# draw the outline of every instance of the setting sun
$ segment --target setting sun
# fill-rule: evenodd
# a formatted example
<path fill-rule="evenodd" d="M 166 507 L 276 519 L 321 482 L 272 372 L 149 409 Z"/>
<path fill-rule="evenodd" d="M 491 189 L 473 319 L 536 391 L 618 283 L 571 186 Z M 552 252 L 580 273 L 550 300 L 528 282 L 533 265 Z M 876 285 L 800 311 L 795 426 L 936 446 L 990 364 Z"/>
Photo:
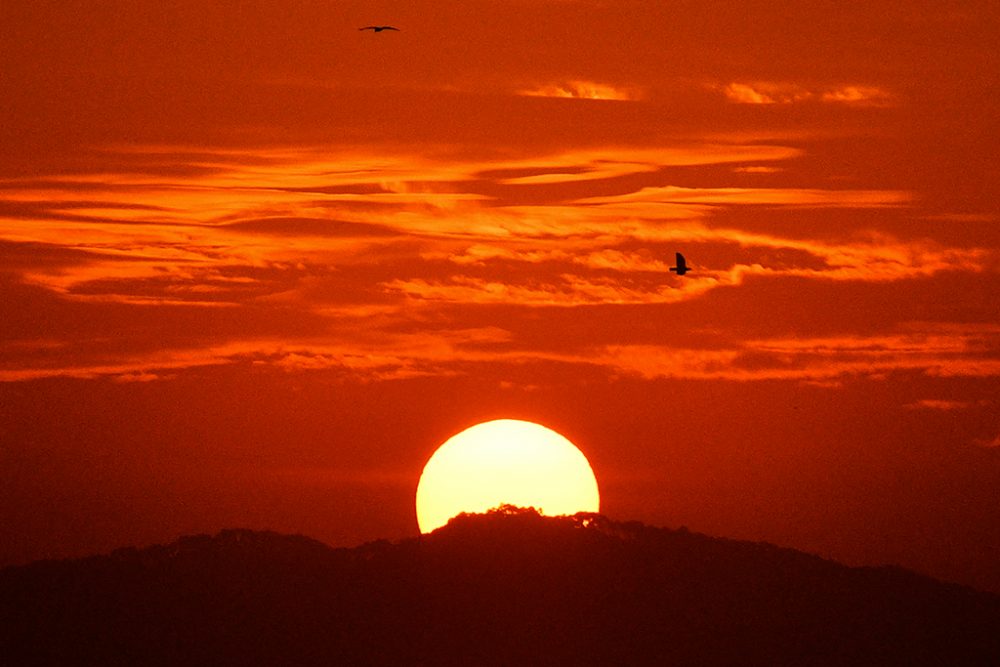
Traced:
<path fill-rule="evenodd" d="M 428 533 L 447 523 L 449 519 L 462 512 L 480 513 L 503 504 L 534 507 L 549 516 L 599 511 L 599 494 L 596 478 L 586 458 L 576 446 L 563 436 L 539 424 L 516 420 L 496 420 L 475 425 L 452 437 L 437 449 L 424 468 L 416 493 L 416 512 L 421 533 Z"/>

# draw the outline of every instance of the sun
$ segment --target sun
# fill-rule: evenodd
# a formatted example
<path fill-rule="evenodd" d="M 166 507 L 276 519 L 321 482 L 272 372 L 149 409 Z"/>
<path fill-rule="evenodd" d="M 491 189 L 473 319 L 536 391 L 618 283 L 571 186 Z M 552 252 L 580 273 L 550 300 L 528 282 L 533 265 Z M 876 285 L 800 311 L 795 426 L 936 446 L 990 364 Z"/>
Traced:
<path fill-rule="evenodd" d="M 503 504 L 534 508 L 549 516 L 599 511 L 599 494 L 596 478 L 585 456 L 573 443 L 555 431 L 532 422 L 504 419 L 477 424 L 450 438 L 435 451 L 423 470 L 416 493 L 416 512 L 420 532 L 427 533 L 446 524 L 449 519 L 462 512 L 481 513 Z"/>

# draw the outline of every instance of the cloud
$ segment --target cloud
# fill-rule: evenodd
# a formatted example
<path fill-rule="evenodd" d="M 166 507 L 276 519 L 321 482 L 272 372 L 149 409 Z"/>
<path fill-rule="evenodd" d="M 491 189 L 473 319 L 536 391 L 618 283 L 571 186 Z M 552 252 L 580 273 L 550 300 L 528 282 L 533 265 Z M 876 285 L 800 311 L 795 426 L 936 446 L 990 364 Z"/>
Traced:
<path fill-rule="evenodd" d="M 784 170 L 782 168 L 759 165 L 753 165 L 749 166 L 743 166 L 734 168 L 733 171 L 737 173 L 768 174 L 778 173 Z"/>
<path fill-rule="evenodd" d="M 418 237 L 440 243 L 446 238 L 501 238 L 510 240 L 526 231 L 565 236 L 567 228 L 558 210 L 547 206 L 535 220 L 528 209 L 495 206 L 488 196 L 469 191 L 485 180 L 511 188 L 608 180 L 631 175 L 653 173 L 667 165 L 681 166 L 751 160 L 782 160 L 799 154 L 799 150 L 778 146 L 700 144 L 681 147 L 592 149 L 523 159 L 480 161 L 437 161 L 424 156 L 376 154 L 356 149 L 346 150 L 332 160 L 317 148 L 277 148 L 258 151 L 151 146 L 108 148 L 106 153 L 192 160 L 191 166 L 205 169 L 176 172 L 171 178 L 150 178 L 146 173 L 87 174 L 5 184 L 4 199 L 9 215 L 0 210 L 0 238 L 8 250 L 45 247 L 64 256 L 59 265 L 44 262 L 36 249 L 21 258 L 37 257 L 37 264 L 23 266 L 24 280 L 82 300 L 115 299 L 132 303 L 219 303 L 197 297 L 211 291 L 219 294 L 220 268 L 355 263 L 367 254 Z M 171 293 L 151 294 L 147 288 L 158 284 Z M 129 294 L 128 281 L 143 294 Z M 115 288 L 102 294 L 96 289 L 101 285 Z M 576 206 L 564 214 L 580 213 Z M 492 178 L 487 172 L 507 175 Z"/>
<path fill-rule="evenodd" d="M 978 335 L 970 334 L 937 335 L 927 334 L 899 334 L 880 336 L 849 336 L 818 338 L 792 338 L 749 340 L 737 346 L 720 349 L 681 349 L 671 346 L 639 345 L 610 345 L 594 356 L 595 362 L 649 379 L 666 378 L 726 379 L 739 381 L 784 380 L 823 382 L 851 376 L 858 376 L 882 379 L 889 373 L 901 371 L 917 371 L 933 376 L 964 377 L 1000 377 L 1000 361 L 993 356 L 1000 345 L 1000 330 L 994 330 L 991 343 L 984 347 Z M 936 402 L 934 409 L 942 409 Z"/>
<path fill-rule="evenodd" d="M 614 278 L 590 278 L 566 273 L 547 280 L 516 283 L 457 275 L 443 281 L 429 281 L 421 279 L 397 280 L 384 283 L 385 289 L 402 294 L 411 299 L 420 301 L 456 304 L 514 304 L 530 308 L 545 307 L 565 308 L 603 304 L 655 304 L 674 303 L 697 296 L 718 285 L 719 281 L 715 278 L 689 279 L 680 286 L 667 285 L 659 281 L 646 284 L 630 284 Z"/>
<path fill-rule="evenodd" d="M 275 216 L 273 217 L 257 217 L 226 223 L 224 228 L 250 234 L 272 235 L 281 237 L 308 236 L 331 237 L 381 237 L 393 235 L 394 231 L 386 227 L 367 223 L 348 222 L 327 218 L 314 218 Z"/>
<path fill-rule="evenodd" d="M 988 449 L 996 449 L 1000 448 L 1000 434 L 998 436 L 992 439 L 980 439 L 974 440 L 974 444 L 980 447 Z"/>
<path fill-rule="evenodd" d="M 798 149 L 781 145 L 695 142 L 689 145 L 661 146 L 656 148 L 628 147 L 595 148 L 582 151 L 571 151 L 525 160 L 494 163 L 488 171 L 480 173 L 484 176 L 496 176 L 499 183 L 507 185 L 534 185 L 606 179 L 630 175 L 655 172 L 665 167 L 707 165 L 749 161 L 778 161 L 798 157 L 802 152 Z"/>
<path fill-rule="evenodd" d="M 536 97 L 565 98 L 591 100 L 637 101 L 646 97 L 639 88 L 617 86 L 609 84 L 583 80 L 571 80 L 561 83 L 546 84 L 518 90 L 516 94 L 523 96 Z"/>
<path fill-rule="evenodd" d="M 724 89 L 724 93 L 729 100 L 734 102 L 746 104 L 773 104 L 777 102 L 772 96 L 760 91 L 749 85 L 734 82 L 727 85 Z"/>
<path fill-rule="evenodd" d="M 547 322 L 557 311 L 609 307 L 672 308 L 765 281 L 794 278 L 814 284 L 900 283 L 945 273 L 989 274 L 997 252 L 974 244 L 953 247 L 925 238 L 906 240 L 884 233 L 831 232 L 819 237 L 793 230 L 762 233 L 723 212 L 745 210 L 756 220 L 778 209 L 794 209 L 803 221 L 820 210 L 909 211 L 922 203 L 902 190 L 729 186 L 733 168 L 771 171 L 794 166 L 803 149 L 776 143 L 678 140 L 634 147 L 620 145 L 483 158 L 328 147 L 263 148 L 256 151 L 153 146 L 122 149 L 125 155 L 154 161 L 163 155 L 192 167 L 153 177 L 143 172 L 88 174 L 4 182 L 0 219 L 1 289 L 21 291 L 4 324 L 14 340 L 52 343 L 37 349 L 5 347 L 11 359 L 0 379 L 13 380 L 64 375 L 148 382 L 199 365 L 248 363 L 302 372 L 327 369 L 368 378 L 395 378 L 454 372 L 461 363 L 512 363 L 513 358 L 591 365 L 653 377 L 676 372 L 697 376 L 780 377 L 819 382 L 865 370 L 853 357 L 924 369 L 927 373 L 968 375 L 976 362 L 987 375 L 993 368 L 969 350 L 969 362 L 946 349 L 888 353 L 837 347 L 839 371 L 816 349 L 773 349 L 756 340 L 714 351 L 673 349 L 674 367 L 662 360 L 657 346 L 582 349 L 583 341 L 561 354 L 517 337 L 475 338 L 480 308 L 503 308 Z M 685 249 L 696 270 L 682 281 L 668 271 L 677 249 Z M 435 322 L 434 334 L 400 335 Z M 672 185 L 697 181 L 706 173 L 712 186 Z"/>
<path fill-rule="evenodd" d="M 864 86 L 850 85 L 839 88 L 824 91 L 820 93 L 820 99 L 825 102 L 872 105 L 887 105 L 892 101 L 893 97 L 890 93 L 880 88 L 872 86 Z"/>
<path fill-rule="evenodd" d="M 698 337 L 707 347 L 647 343 L 594 345 L 583 340 L 550 349 L 527 343 L 516 332 L 518 319 L 510 320 L 510 327 L 484 326 L 463 329 L 443 321 L 437 326 L 409 324 L 410 332 L 398 331 L 403 321 L 396 314 L 387 323 L 369 319 L 366 335 L 356 335 L 360 321 L 344 323 L 342 332 L 332 331 L 323 338 L 249 338 L 216 345 L 122 355 L 117 363 L 89 363 L 79 355 L 73 364 L 34 365 L 0 370 L 0 381 L 9 382 L 53 377 L 106 378 L 118 382 L 143 382 L 172 378 L 185 369 L 209 366 L 248 364 L 294 372 L 330 371 L 365 381 L 476 373 L 474 364 L 488 364 L 492 367 L 548 362 L 602 369 L 611 375 L 624 374 L 648 379 L 675 378 L 744 381 L 780 380 L 830 385 L 850 376 L 883 379 L 893 372 L 908 371 L 939 377 L 1000 377 L 1000 329 L 942 332 L 934 329 L 879 335 L 768 338 L 736 340 L 706 334 Z M 453 300 L 505 306 L 516 299 L 522 306 L 546 308 L 624 301 L 635 296 L 609 283 L 573 284 L 571 276 L 561 285 L 513 289 L 508 286 L 475 283 L 442 285 L 404 286 L 423 299 Z M 911 409 L 956 410 L 967 406 L 958 402 L 927 400 L 906 406 Z M 463 288 L 476 295 L 460 293 Z"/>
<path fill-rule="evenodd" d="M 859 208 L 900 205 L 910 202 L 913 195 L 904 191 L 876 190 L 848 190 L 789 188 L 696 188 L 672 186 L 644 187 L 636 192 L 608 197 L 592 197 L 578 200 L 578 203 L 597 204 L 632 203 L 638 202 L 749 205 L 792 205 L 816 207 L 855 207 Z"/>
<path fill-rule="evenodd" d="M 740 104 L 767 105 L 785 105 L 812 101 L 814 102 L 866 106 L 888 106 L 894 102 L 894 96 L 885 89 L 875 86 L 853 84 L 829 88 L 810 88 L 794 83 L 760 81 L 756 82 L 732 82 L 725 85 L 712 84 L 708 87 L 721 91 L 729 101 Z"/>
<path fill-rule="evenodd" d="M 913 410 L 924 410 L 943 411 L 947 412 L 966 409 L 975 404 L 964 401 L 960 401 L 939 399 L 923 399 L 904 405 L 905 408 Z"/>
<path fill-rule="evenodd" d="M 175 375 L 164 375 L 141 371 L 135 371 L 111 376 L 113 381 L 117 383 L 140 383 L 151 382 L 176 377 Z"/>

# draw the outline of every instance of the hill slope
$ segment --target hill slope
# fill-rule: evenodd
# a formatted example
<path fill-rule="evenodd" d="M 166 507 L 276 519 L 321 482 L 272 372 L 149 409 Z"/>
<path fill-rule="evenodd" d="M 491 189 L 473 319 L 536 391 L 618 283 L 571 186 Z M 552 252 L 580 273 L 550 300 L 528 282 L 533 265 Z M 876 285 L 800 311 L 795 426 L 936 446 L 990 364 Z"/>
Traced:
<path fill-rule="evenodd" d="M 247 531 L 184 538 L 169 545 L 71 561 L 45 562 L 0 571 L 0 655 L 15 659 L 9 664 L 110 665 L 628 665 L 651 664 L 724 665 L 1000 665 L 1000 597 L 942 583 L 895 568 L 850 568 L 792 550 L 612 521 L 592 515 L 553 519 L 510 510 L 459 517 L 433 534 L 395 544 L 376 542 L 353 549 L 332 549 L 307 538 Z"/>

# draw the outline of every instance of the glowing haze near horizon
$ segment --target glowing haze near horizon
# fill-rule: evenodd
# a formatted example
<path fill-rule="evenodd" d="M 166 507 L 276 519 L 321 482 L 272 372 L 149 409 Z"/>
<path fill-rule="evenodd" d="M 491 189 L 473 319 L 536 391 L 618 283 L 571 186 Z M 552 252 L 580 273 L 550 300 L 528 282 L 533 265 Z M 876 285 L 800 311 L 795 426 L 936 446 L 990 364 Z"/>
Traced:
<path fill-rule="evenodd" d="M 254 4 L 71 1 L 3 3 L 0 23 L 0 564 L 87 553 L 235 526 L 305 533 L 339 546 L 417 534 L 412 500 L 423 462 L 447 436 L 489 418 L 518 418 L 550 426 L 584 448 L 602 483 L 602 511 L 610 516 L 792 546 L 853 563 L 899 563 L 937 576 L 1000 590 L 996 489 L 1000 483 L 1000 367 L 997 6 L 988 2 L 746 3 L 547 1 L 428 3 L 292 1 Z M 693 269 L 683 280 L 668 272 L 675 251 L 683 251 Z M 376 35 L 356 28 L 380 22 L 403 29 Z"/>

